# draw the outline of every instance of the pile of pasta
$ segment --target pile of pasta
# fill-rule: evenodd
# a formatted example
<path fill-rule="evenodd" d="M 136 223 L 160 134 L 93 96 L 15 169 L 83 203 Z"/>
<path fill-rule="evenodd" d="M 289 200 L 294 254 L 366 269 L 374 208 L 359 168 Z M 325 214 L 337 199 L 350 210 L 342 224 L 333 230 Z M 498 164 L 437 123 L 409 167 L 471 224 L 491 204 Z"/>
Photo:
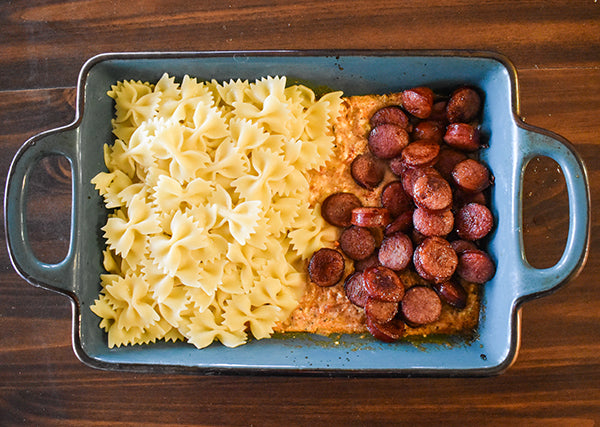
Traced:
<path fill-rule="evenodd" d="M 108 171 L 98 173 L 92 181 L 110 211 L 106 224 L 102 229 L 106 243 L 103 262 L 106 274 L 101 275 L 101 290 L 91 309 L 101 319 L 100 326 L 108 333 L 108 347 L 164 341 L 184 340 L 202 349 L 217 340 L 230 348 L 248 342 L 250 333 L 256 340 L 272 336 L 274 325 L 286 319 L 296 307 L 305 289 L 305 261 L 318 248 L 330 245 L 337 237 L 335 229 L 322 220 L 319 205 L 312 206 L 308 200 L 310 175 L 321 168 L 331 158 L 334 147 L 333 122 L 338 114 L 342 93 L 333 91 L 317 99 L 313 91 L 302 85 L 286 85 L 286 77 L 267 77 L 256 81 L 200 82 L 186 75 L 180 83 L 166 74 L 155 84 L 138 81 L 120 81 L 107 93 L 115 101 L 115 114 L 112 124 L 115 142 L 104 146 L 104 160 Z"/>

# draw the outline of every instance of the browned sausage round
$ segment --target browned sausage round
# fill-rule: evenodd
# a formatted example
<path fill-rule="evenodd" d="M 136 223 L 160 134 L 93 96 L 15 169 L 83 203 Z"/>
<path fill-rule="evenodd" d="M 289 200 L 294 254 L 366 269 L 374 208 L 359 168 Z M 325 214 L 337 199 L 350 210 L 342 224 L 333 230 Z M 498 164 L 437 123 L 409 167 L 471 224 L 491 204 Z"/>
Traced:
<path fill-rule="evenodd" d="M 354 263 L 354 267 L 355 271 L 360 272 L 362 272 L 368 268 L 371 267 L 379 266 L 380 265 L 378 257 L 378 252 L 376 249 L 375 252 L 370 256 L 365 259 L 356 261 Z"/>
<path fill-rule="evenodd" d="M 402 103 L 405 110 L 415 117 L 422 119 L 429 117 L 432 111 L 434 96 L 433 91 L 427 87 L 416 87 L 402 92 Z"/>
<path fill-rule="evenodd" d="M 471 241 L 470 241 L 459 239 L 460 240 L 455 240 L 451 242 L 450 243 L 452 247 L 458 255 L 462 254 L 464 251 L 469 250 L 476 250 L 479 248 Z"/>
<path fill-rule="evenodd" d="M 407 324 L 414 327 L 432 323 L 440 318 L 442 307 L 440 299 L 434 290 L 425 286 L 414 286 L 407 290 L 403 299 L 400 305 L 401 312 Z"/>
<path fill-rule="evenodd" d="M 415 204 L 419 207 L 432 211 L 438 211 L 445 210 L 451 207 L 452 203 L 452 191 L 450 186 L 447 181 L 440 176 L 430 175 L 425 175 L 420 177 L 414 182 L 413 189 L 413 197 Z"/>
<path fill-rule="evenodd" d="M 413 140 L 419 140 L 423 139 L 428 140 L 432 140 L 440 144 L 445 132 L 445 127 L 440 121 L 428 120 L 424 120 L 417 124 L 414 128 L 411 134 Z"/>
<path fill-rule="evenodd" d="M 366 326 L 368 331 L 377 339 L 384 342 L 389 343 L 396 341 L 403 336 L 405 328 L 404 322 L 397 316 L 389 322 L 385 323 L 380 323 L 368 317 L 366 319 Z"/>
<path fill-rule="evenodd" d="M 453 181 L 452 172 L 455 166 L 459 163 L 468 158 L 464 153 L 446 146 L 444 146 L 440 151 L 435 168 L 440 173 L 443 178 L 450 182 Z"/>
<path fill-rule="evenodd" d="M 350 226 L 343 231 L 339 239 L 340 249 L 350 258 L 354 260 L 362 260 L 367 258 L 374 252 L 376 245 L 375 238 L 369 229 L 362 227 L 354 226 Z"/>
<path fill-rule="evenodd" d="M 466 159 L 455 165 L 452 172 L 452 176 L 457 185 L 462 189 L 467 192 L 475 193 L 480 192 L 487 188 L 490 184 L 490 176 L 488 168 L 481 163 L 473 159 Z"/>
<path fill-rule="evenodd" d="M 461 87 L 453 92 L 446 106 L 446 116 L 451 123 L 462 122 L 469 122 L 475 119 L 480 112 L 481 104 L 481 100 L 479 94 L 474 89 L 467 87 Z"/>
<path fill-rule="evenodd" d="M 460 310 L 465 309 L 467 302 L 467 293 L 464 288 L 461 284 L 455 281 L 450 280 L 445 282 L 434 284 L 432 286 L 439 296 L 441 300 L 445 302 L 449 305 Z M 459 263 L 460 266 L 460 260 Z"/>
<path fill-rule="evenodd" d="M 384 238 L 381 244 L 378 255 L 379 261 L 382 265 L 393 270 L 399 271 L 405 269 L 409 264 L 411 260 L 413 252 L 413 247 L 411 239 L 405 234 L 401 232 L 400 232 Z"/>
<path fill-rule="evenodd" d="M 324 219 L 331 224 L 340 227 L 347 227 L 351 225 L 352 210 L 362 206 L 362 204 L 356 195 L 349 193 L 340 192 L 328 196 L 324 201 L 321 208 L 321 213 Z"/>
<path fill-rule="evenodd" d="M 460 188 L 456 188 L 453 194 L 453 208 L 456 212 L 465 205 L 471 203 L 476 203 L 484 205 L 487 205 L 487 200 L 484 192 L 474 193 L 465 192 Z"/>
<path fill-rule="evenodd" d="M 409 138 L 407 131 L 403 128 L 397 125 L 389 124 L 382 124 L 372 129 L 368 138 L 368 144 L 372 153 L 379 158 L 384 159 L 390 159 L 399 155 L 404 147 L 408 146 Z"/>
<path fill-rule="evenodd" d="M 443 139 L 450 146 L 457 149 L 470 152 L 478 150 L 480 147 L 480 140 L 479 131 L 469 124 L 463 123 L 454 123 L 447 126 L 446 132 Z"/>
<path fill-rule="evenodd" d="M 431 166 L 435 164 L 439 155 L 440 147 L 438 143 L 432 140 L 418 140 L 411 143 L 402 150 L 401 157 L 406 166 L 414 168 L 421 167 Z"/>
<path fill-rule="evenodd" d="M 383 188 L 381 195 L 381 205 L 388 210 L 392 217 L 396 217 L 400 215 L 404 212 L 412 208 L 412 201 L 409 195 L 405 192 L 401 181 L 392 181 Z"/>
<path fill-rule="evenodd" d="M 310 280 L 319 286 L 325 287 L 334 285 L 342 279 L 345 267 L 344 259 L 341 253 L 335 250 L 327 248 L 322 248 L 315 252 L 310 259 L 308 268 Z"/>
<path fill-rule="evenodd" d="M 379 185 L 384 178 L 385 170 L 385 164 L 370 153 L 363 153 L 355 157 L 351 164 L 351 175 L 357 184 L 368 189 L 373 189 Z"/>
<path fill-rule="evenodd" d="M 386 323 L 390 321 L 395 317 L 398 312 L 398 303 L 396 302 L 384 301 L 372 298 L 368 298 L 367 302 L 365 306 L 365 312 L 368 317 L 375 321 L 379 323 Z"/>
<path fill-rule="evenodd" d="M 411 229 L 413 225 L 413 210 L 411 209 L 406 211 L 401 214 L 391 223 L 385 228 L 384 232 L 385 236 L 390 236 L 398 232 L 408 233 Z"/>
<path fill-rule="evenodd" d="M 426 280 L 438 283 L 448 280 L 455 271 L 458 263 L 458 258 L 451 246 L 445 239 L 436 236 L 427 238 L 415 249 L 413 257 L 413 263 L 418 274 Z"/>
<path fill-rule="evenodd" d="M 421 233 L 415 229 L 413 229 L 411 233 L 411 239 L 413 243 L 413 247 L 416 247 L 420 245 L 429 236 L 426 236 Z M 414 255 L 413 257 L 413 262 L 414 260 Z"/>
<path fill-rule="evenodd" d="M 435 212 L 429 211 L 418 207 L 413 214 L 413 223 L 416 230 L 426 236 L 445 236 L 452 232 L 454 223 L 454 215 L 450 210 Z"/>
<path fill-rule="evenodd" d="M 400 177 L 404 175 L 406 169 L 406 165 L 403 163 L 402 159 L 399 155 L 398 157 L 392 158 L 389 163 L 390 168 L 393 173 L 397 176 Z"/>
<path fill-rule="evenodd" d="M 403 187 L 406 193 L 412 198 L 414 197 L 414 185 L 417 179 L 423 176 L 440 176 L 438 171 L 431 167 L 426 167 L 424 168 L 406 168 L 402 176 L 402 181 Z"/>
<path fill-rule="evenodd" d="M 386 227 L 391 221 L 391 217 L 389 212 L 386 208 L 370 207 L 360 207 L 352 210 L 351 219 L 351 224 L 363 227 Z"/>
<path fill-rule="evenodd" d="M 486 206 L 476 203 L 470 203 L 463 206 L 458 212 L 455 219 L 455 224 L 457 233 L 460 238 L 471 241 L 480 239 L 486 236 L 491 230 L 493 226 L 493 217 L 491 212 Z"/>
<path fill-rule="evenodd" d="M 404 284 L 394 271 L 383 266 L 367 268 L 363 273 L 364 281 L 364 286 L 370 297 L 384 301 L 400 302 L 404 295 Z"/>
<path fill-rule="evenodd" d="M 355 272 L 347 277 L 344 283 L 344 289 L 347 297 L 351 302 L 359 307 L 364 307 L 369 299 L 369 296 L 364 287 L 364 280 L 363 276 L 361 272 Z"/>
<path fill-rule="evenodd" d="M 447 123 L 446 111 L 447 101 L 439 101 L 434 103 L 432 108 L 432 112 L 428 119 L 433 121 L 437 121 L 443 124 Z"/>
<path fill-rule="evenodd" d="M 401 108 L 397 106 L 389 106 L 380 109 L 374 113 L 370 120 L 370 124 L 372 128 L 376 127 L 382 124 L 391 124 L 399 126 L 410 132 L 411 125 L 408 118 Z"/>
<path fill-rule="evenodd" d="M 467 250 L 460 255 L 457 270 L 458 276 L 469 282 L 480 284 L 482 284 L 490 280 L 495 275 L 495 265 L 487 253 L 480 250 Z"/>

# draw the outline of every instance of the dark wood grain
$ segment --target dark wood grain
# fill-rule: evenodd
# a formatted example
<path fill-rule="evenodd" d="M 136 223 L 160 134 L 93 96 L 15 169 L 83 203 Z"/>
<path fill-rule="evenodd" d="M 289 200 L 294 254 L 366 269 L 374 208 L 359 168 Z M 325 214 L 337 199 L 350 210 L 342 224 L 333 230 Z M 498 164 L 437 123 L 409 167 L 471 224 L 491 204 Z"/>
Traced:
<path fill-rule="evenodd" d="M 600 418 L 600 264 L 600 220 L 593 213 L 589 261 L 579 276 L 554 294 L 524 304 L 522 311 L 522 346 L 516 363 L 503 375 L 489 378 L 318 378 L 136 374 L 95 371 L 78 361 L 71 348 L 71 304 L 65 297 L 28 285 L 12 270 L 5 247 L 0 247 L 0 425 L 67 425 L 196 424 L 225 425 L 350 424 L 551 425 L 598 425 Z M 529 124 L 552 130 L 570 140 L 587 163 L 593 208 L 600 202 L 600 3 L 590 1 L 437 1 L 408 2 L 350 1 L 275 3 L 265 1 L 233 2 L 146 2 L 142 8 L 137 2 L 74 1 L 1 2 L 0 6 L 0 148 L 0 178 L 3 188 L 12 156 L 26 139 L 40 131 L 69 123 L 74 117 L 75 84 L 79 68 L 90 55 L 107 51 L 290 48 L 446 48 L 495 50 L 507 55 L 516 64 L 520 79 L 521 114 Z M 527 256 L 535 266 L 551 266 L 561 255 L 568 224 L 564 181 L 554 162 L 545 158 L 533 160 L 525 177 L 524 224 Z M 69 212 L 69 170 L 60 159 L 43 161 L 31 186 L 30 222 L 37 255 L 56 262 L 67 248 Z"/>

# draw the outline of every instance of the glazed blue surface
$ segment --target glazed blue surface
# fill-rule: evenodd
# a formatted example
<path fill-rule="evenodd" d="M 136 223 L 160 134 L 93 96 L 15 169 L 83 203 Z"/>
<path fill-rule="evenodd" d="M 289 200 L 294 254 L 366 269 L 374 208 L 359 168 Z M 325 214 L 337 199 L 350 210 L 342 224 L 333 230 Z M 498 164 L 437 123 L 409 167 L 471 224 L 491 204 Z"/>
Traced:
<path fill-rule="evenodd" d="M 589 234 L 589 199 L 585 168 L 570 144 L 559 136 L 523 124 L 517 117 L 516 77 L 511 65 L 498 55 L 449 52 L 395 53 L 348 53 L 338 56 L 316 53 L 279 53 L 115 54 L 93 58 L 84 67 L 80 77 L 78 117 L 72 125 L 34 137 L 23 146 L 11 166 L 5 198 L 5 216 L 8 244 L 12 262 L 19 273 L 33 284 L 66 293 L 74 300 L 73 348 L 82 361 L 99 368 L 154 370 L 163 368 L 194 367 L 203 368 L 203 372 L 316 372 L 362 374 L 437 375 L 482 375 L 499 373 L 510 365 L 516 356 L 519 342 L 518 305 L 522 301 L 556 289 L 580 270 L 585 260 Z M 345 95 L 395 92 L 418 85 L 426 85 L 440 91 L 464 84 L 476 85 L 485 93 L 482 131 L 490 147 L 481 151 L 481 160 L 488 164 L 496 180 L 491 193 L 492 208 L 497 224 L 488 240 L 487 249 L 497 266 L 495 278 L 484 285 L 480 325 L 475 340 L 452 338 L 451 342 L 436 341 L 383 343 L 368 336 L 325 337 L 307 334 L 258 341 L 233 349 L 216 344 L 201 350 L 183 342 L 108 349 L 106 335 L 98 328 L 99 319 L 89 309 L 100 291 L 99 278 L 104 244 L 100 230 L 105 222 L 107 213 L 90 180 L 98 171 L 105 170 L 102 145 L 113 140 L 110 123 L 113 113 L 112 100 L 105 94 L 112 84 L 124 78 L 156 82 L 165 71 L 181 79 L 185 73 L 202 80 L 254 79 L 269 75 L 286 75 L 289 82 L 298 81 L 312 86 L 344 91 Z M 554 267 L 543 270 L 533 269 L 524 257 L 521 212 L 522 174 L 529 159 L 538 154 L 552 157 L 562 167 L 569 194 L 570 226 L 567 244 L 562 258 Z M 73 172 L 73 213 L 70 251 L 65 260 L 57 265 L 44 264 L 35 259 L 27 242 L 24 196 L 29 172 L 38 159 L 52 153 L 62 154 L 71 161 Z"/>

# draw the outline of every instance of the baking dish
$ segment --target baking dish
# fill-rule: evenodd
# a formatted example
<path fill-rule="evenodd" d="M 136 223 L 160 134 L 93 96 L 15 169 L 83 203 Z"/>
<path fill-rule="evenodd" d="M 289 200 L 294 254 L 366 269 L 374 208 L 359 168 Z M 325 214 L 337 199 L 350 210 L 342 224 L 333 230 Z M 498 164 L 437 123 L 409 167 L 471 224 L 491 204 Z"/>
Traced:
<path fill-rule="evenodd" d="M 17 272 L 31 284 L 68 295 L 73 305 L 73 348 L 80 361 L 97 368 L 155 371 L 191 370 L 204 373 L 232 373 L 477 376 L 502 373 L 516 359 L 520 340 L 520 306 L 525 301 L 554 291 L 578 274 L 586 260 L 589 236 L 589 192 L 585 167 L 570 143 L 556 134 L 525 124 L 518 116 L 519 111 L 516 70 L 507 59 L 495 53 L 454 51 L 352 51 L 334 52 L 312 51 L 260 51 L 256 52 L 130 53 L 104 54 L 91 58 L 83 67 L 79 75 L 75 121 L 67 126 L 44 132 L 29 139 L 16 154 L 9 171 L 5 194 L 5 229 L 10 258 Z M 491 194 L 491 205 L 497 224 L 487 243 L 487 250 L 498 265 L 495 277 L 484 285 L 479 325 L 476 336 L 427 339 L 386 344 L 367 336 L 349 335 L 330 337 L 307 334 L 297 334 L 256 341 L 231 349 L 217 343 L 200 350 L 186 343 L 165 343 L 108 349 L 105 333 L 98 327 L 99 319 L 88 309 L 98 295 L 104 244 L 100 229 L 106 221 L 107 211 L 90 181 L 98 171 L 105 170 L 102 145 L 113 140 L 110 123 L 114 105 L 105 92 L 118 80 L 131 79 L 156 82 L 165 71 L 181 79 L 185 73 L 203 80 L 253 79 L 269 75 L 287 75 L 289 81 L 298 81 L 311 86 L 344 91 L 345 96 L 399 91 L 413 86 L 426 85 L 436 90 L 466 84 L 478 86 L 485 94 L 481 132 L 489 137 L 489 148 L 482 150 L 481 156 L 496 178 Z M 548 156 L 558 162 L 564 174 L 569 198 L 569 232 L 564 253 L 556 265 L 546 269 L 535 269 L 528 264 L 523 250 L 522 211 L 522 177 L 528 161 L 538 155 Z M 53 154 L 63 155 L 70 161 L 72 172 L 72 215 L 70 248 L 64 260 L 57 264 L 47 264 L 35 259 L 28 240 L 25 206 L 28 178 L 40 158 Z"/>

